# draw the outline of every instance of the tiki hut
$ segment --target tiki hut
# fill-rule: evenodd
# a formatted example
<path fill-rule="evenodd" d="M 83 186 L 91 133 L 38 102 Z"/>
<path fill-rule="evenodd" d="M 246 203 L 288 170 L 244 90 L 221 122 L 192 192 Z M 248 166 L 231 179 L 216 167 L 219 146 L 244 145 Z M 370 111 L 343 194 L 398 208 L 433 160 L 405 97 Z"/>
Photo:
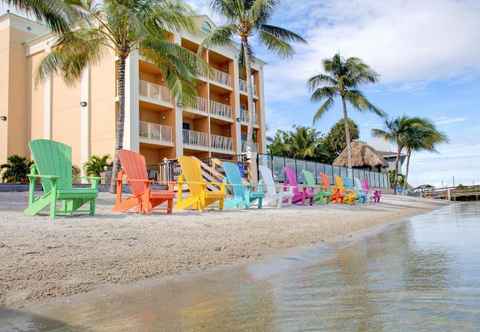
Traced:
<path fill-rule="evenodd" d="M 382 155 L 377 152 L 374 148 L 365 143 L 357 141 L 353 141 L 351 145 L 352 145 L 352 167 L 354 168 L 372 170 L 376 170 L 380 171 L 388 166 L 384 159 Z M 347 150 L 346 147 L 338 157 L 337 157 L 333 163 L 334 166 L 339 166 L 348 167 L 348 157 Z"/>

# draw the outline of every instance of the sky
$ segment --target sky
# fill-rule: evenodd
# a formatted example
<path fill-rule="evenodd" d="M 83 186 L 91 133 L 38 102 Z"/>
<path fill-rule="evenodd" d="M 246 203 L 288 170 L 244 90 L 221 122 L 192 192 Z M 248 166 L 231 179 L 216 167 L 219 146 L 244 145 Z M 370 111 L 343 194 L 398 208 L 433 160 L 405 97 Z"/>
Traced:
<path fill-rule="evenodd" d="M 295 45 L 296 55 L 290 59 L 282 59 L 270 53 L 254 42 L 255 54 L 268 63 L 264 68 L 267 123 L 270 135 L 277 129 L 291 129 L 293 125 L 312 125 L 312 117 L 319 105 L 311 102 L 306 84 L 308 78 L 322 71 L 321 60 L 338 52 L 345 57 L 355 56 L 360 58 L 380 74 L 380 83 L 361 88 L 373 104 L 384 110 L 391 118 L 402 115 L 429 117 L 448 135 L 450 143 L 438 146 L 438 153 L 418 153 L 414 155 L 409 182 L 414 185 L 426 184 L 443 185 L 480 183 L 480 140 L 476 137 L 480 131 L 480 122 L 477 118 L 480 100 L 480 0 L 280 0 L 271 22 L 299 33 L 309 42 L 305 45 Z M 393 149 L 391 145 L 373 138 L 370 133 L 372 128 L 382 128 L 383 120 L 372 114 L 360 113 L 350 109 L 350 115 L 359 126 L 361 139 L 381 149 Z M 315 126 L 321 132 L 325 134 L 342 115 L 338 103 Z M 210 0 L 186 0 L 199 13 L 208 15 L 219 25 L 223 20 L 209 8 Z"/>

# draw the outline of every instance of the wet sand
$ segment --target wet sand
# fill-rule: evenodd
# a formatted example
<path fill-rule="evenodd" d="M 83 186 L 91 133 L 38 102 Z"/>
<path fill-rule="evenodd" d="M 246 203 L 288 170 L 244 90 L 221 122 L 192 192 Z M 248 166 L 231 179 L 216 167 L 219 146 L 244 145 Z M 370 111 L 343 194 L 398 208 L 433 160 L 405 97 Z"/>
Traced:
<path fill-rule="evenodd" d="M 20 308 L 28 304 L 44 302 L 55 297 L 63 297 L 117 284 L 127 284 L 135 281 L 171 277 L 190 272 L 211 270 L 216 267 L 249 262 L 284 249 L 302 246 L 313 246 L 319 243 L 337 241 L 374 227 L 398 221 L 406 217 L 427 212 L 445 204 L 441 202 L 401 197 L 386 196 L 383 202 L 377 205 L 351 206 L 334 205 L 309 207 L 288 207 L 281 209 L 254 209 L 239 211 L 214 211 L 202 214 L 194 212 L 183 212 L 168 216 L 158 213 L 149 216 L 117 214 L 110 212 L 114 196 L 102 193 L 97 203 L 98 208 L 96 217 L 85 216 L 60 217 L 53 223 L 46 217 L 29 217 L 22 214 L 26 199 L 26 193 L 0 193 L 0 305 L 11 308 Z"/>

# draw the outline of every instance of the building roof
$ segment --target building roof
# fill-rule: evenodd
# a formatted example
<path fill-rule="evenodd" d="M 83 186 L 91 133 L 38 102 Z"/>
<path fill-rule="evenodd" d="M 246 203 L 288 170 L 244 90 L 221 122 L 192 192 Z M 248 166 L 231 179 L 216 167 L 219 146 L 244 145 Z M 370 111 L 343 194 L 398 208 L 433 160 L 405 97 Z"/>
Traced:
<path fill-rule="evenodd" d="M 387 164 L 383 156 L 377 152 L 374 148 L 367 144 L 362 142 L 357 141 L 353 141 L 351 145 L 352 147 L 352 167 L 386 167 Z M 341 166 L 348 167 L 348 153 L 346 147 L 339 156 L 335 160 L 333 163 L 334 166 Z"/>

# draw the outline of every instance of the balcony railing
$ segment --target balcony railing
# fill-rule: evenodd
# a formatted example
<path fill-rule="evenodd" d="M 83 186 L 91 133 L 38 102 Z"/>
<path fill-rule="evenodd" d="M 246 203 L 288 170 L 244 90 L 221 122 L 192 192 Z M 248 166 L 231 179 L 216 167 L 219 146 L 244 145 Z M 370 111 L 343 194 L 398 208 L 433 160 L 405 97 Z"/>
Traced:
<path fill-rule="evenodd" d="M 247 87 L 247 81 L 242 79 L 240 79 L 239 82 L 240 91 L 246 94 L 248 92 Z M 255 97 L 257 94 L 257 88 L 255 82 L 253 85 L 253 90 Z"/>
<path fill-rule="evenodd" d="M 185 109 L 193 111 L 193 112 L 202 113 L 206 115 L 208 115 L 208 103 L 206 98 L 201 97 L 197 96 L 195 100 L 193 105 L 191 105 L 185 106 Z"/>
<path fill-rule="evenodd" d="M 213 81 L 229 87 L 232 87 L 232 82 L 230 74 L 227 73 L 214 68 L 211 68 L 211 78 Z"/>
<path fill-rule="evenodd" d="M 208 139 L 208 134 L 206 133 L 191 130 L 183 129 L 183 143 L 186 145 L 197 146 L 201 147 L 208 148 L 209 144 Z"/>
<path fill-rule="evenodd" d="M 230 152 L 233 150 L 233 146 L 232 139 L 229 137 L 221 136 L 212 134 L 211 137 L 211 145 L 212 149 L 226 151 Z"/>
<path fill-rule="evenodd" d="M 140 121 L 140 137 L 147 139 L 155 143 L 162 144 L 166 144 L 168 145 L 173 144 L 173 132 L 171 127 L 154 123 Z"/>
<path fill-rule="evenodd" d="M 210 111 L 211 115 L 212 115 L 225 118 L 232 119 L 232 110 L 230 106 L 213 100 L 211 100 L 210 103 Z"/>
<path fill-rule="evenodd" d="M 249 113 L 246 109 L 242 108 L 241 107 L 240 114 L 240 122 L 248 124 L 249 122 Z M 257 118 L 255 110 L 253 113 L 253 123 L 256 124 L 257 124 Z"/>
<path fill-rule="evenodd" d="M 246 152 L 246 148 L 247 144 L 246 140 L 242 140 L 241 143 L 241 150 L 242 154 L 244 152 Z M 255 143 L 257 153 L 259 150 L 259 144 L 257 143 Z"/>
<path fill-rule="evenodd" d="M 158 103 L 167 103 L 172 104 L 172 97 L 168 88 L 164 86 L 146 81 L 140 79 L 140 96 L 147 98 L 152 101 Z"/>

